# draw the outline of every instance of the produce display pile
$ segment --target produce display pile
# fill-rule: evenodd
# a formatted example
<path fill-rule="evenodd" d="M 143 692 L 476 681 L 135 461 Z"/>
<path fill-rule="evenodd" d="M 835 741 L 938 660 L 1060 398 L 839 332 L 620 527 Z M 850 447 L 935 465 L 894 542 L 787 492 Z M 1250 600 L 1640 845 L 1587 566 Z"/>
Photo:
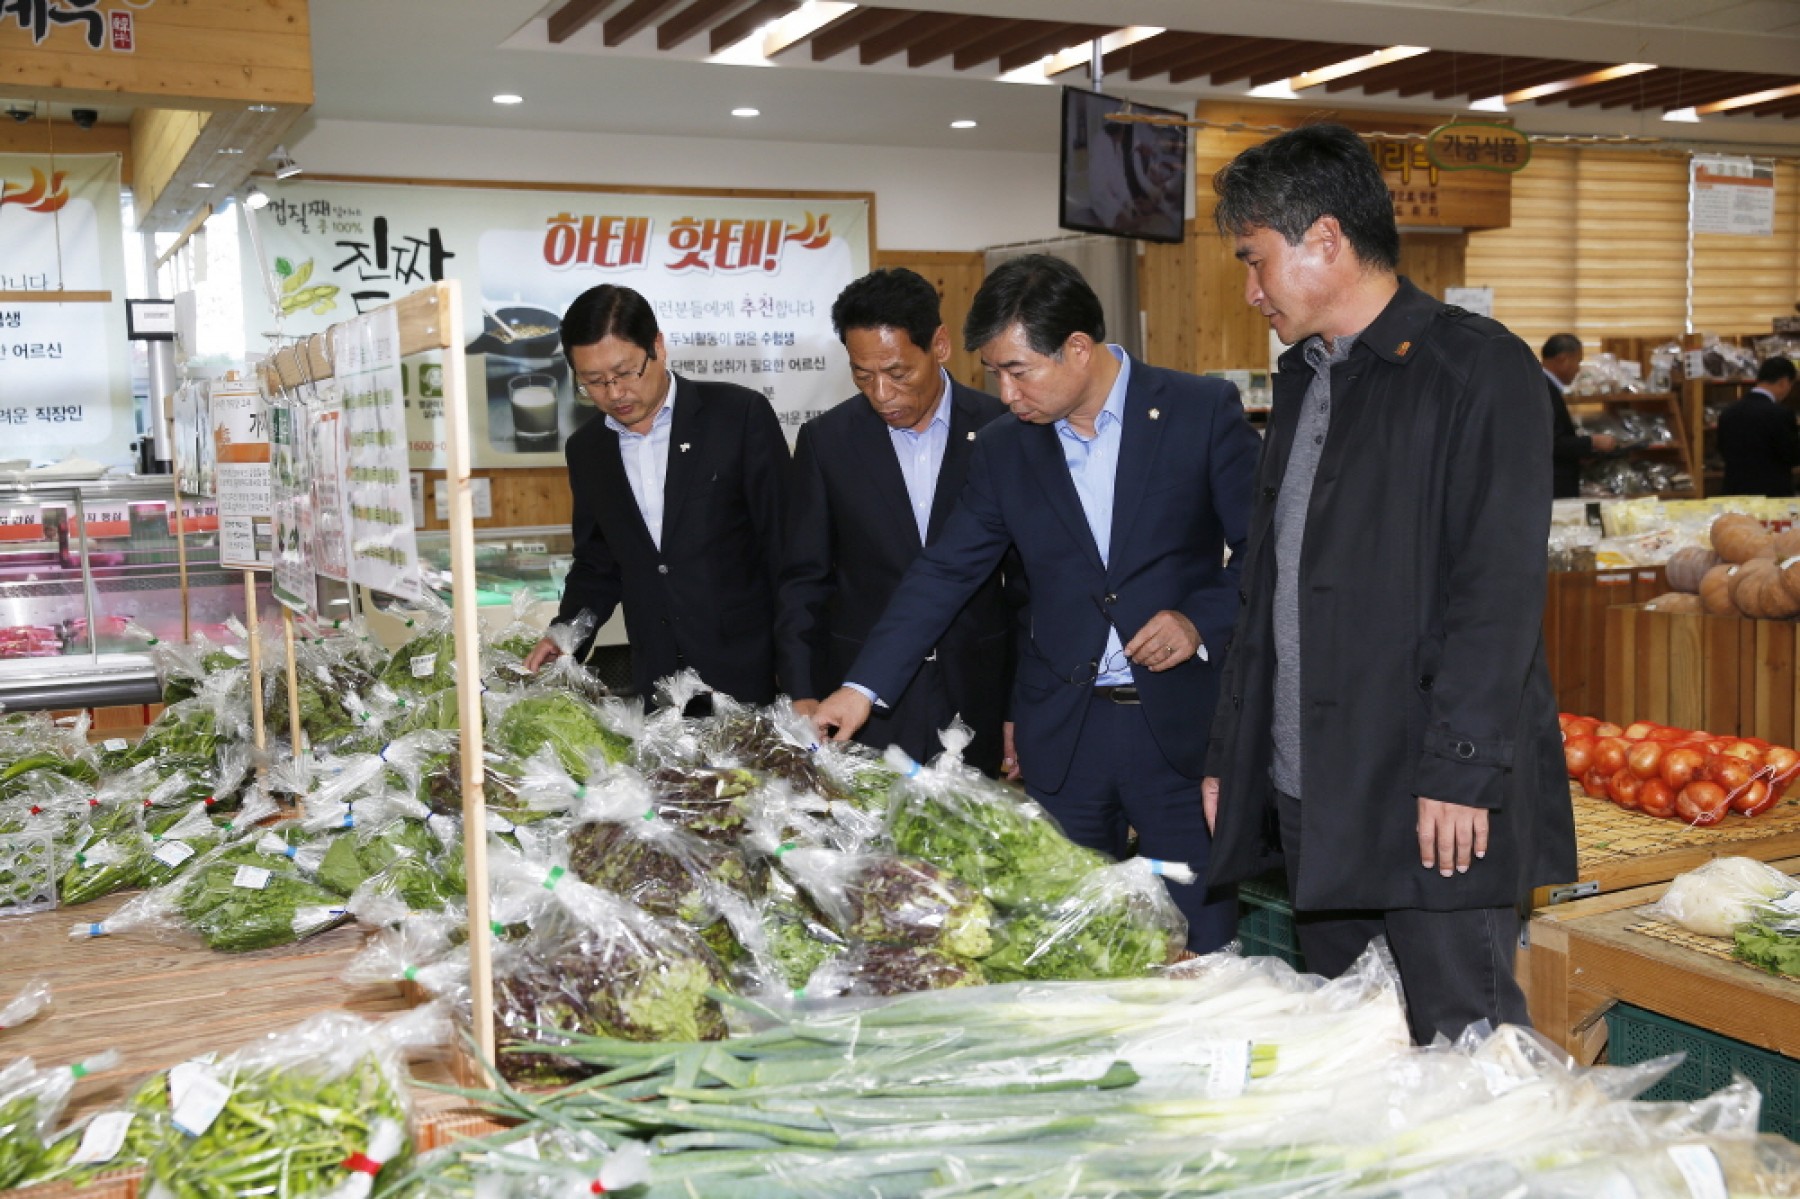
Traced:
<path fill-rule="evenodd" d="M 1718 516 L 1710 528 L 1711 549 L 1691 545 L 1676 551 L 1665 565 L 1671 592 L 1651 602 L 1658 610 L 1771 620 L 1800 620 L 1800 527 L 1771 531 L 1762 521 L 1739 512 Z"/>
<path fill-rule="evenodd" d="M 1734 957 L 1772 973 L 1800 979 L 1800 882 L 1763 862 L 1744 857 L 1728 856 L 1713 859 L 1696 869 L 1675 877 L 1661 899 L 1649 910 L 1653 915 L 1697 934 L 1731 940 Z"/>
<path fill-rule="evenodd" d="M 1567 772 L 1591 798 L 1608 800 L 1623 808 L 1700 827 L 1716 825 L 1730 815 L 1753 818 L 1769 811 L 1783 800 L 1786 790 L 1800 771 L 1800 751 L 1752 737 L 1719 736 L 1639 721 L 1625 726 L 1564 713 L 1560 716 Z"/>
<path fill-rule="evenodd" d="M 885 1199 L 1214 1196 L 1511 1199 L 1800 1194 L 1800 1146 L 1755 1132 L 1758 1096 L 1742 1081 L 1697 1104 L 1649 1103 L 1632 1099 L 1674 1067 L 1675 1058 L 1629 1068 L 1573 1069 L 1529 1034 L 1511 1028 L 1423 1051 L 1409 1047 L 1395 980 L 1376 951 L 1331 984 L 1296 974 L 1275 960 L 1216 955 L 1186 963 L 1161 978 L 1083 983 L 1019 983 L 858 1002 L 839 1000 L 776 1008 L 722 996 L 738 1035 L 717 1044 L 649 1045 L 600 1037 L 573 1037 L 556 1052 L 592 1075 L 584 1084 L 544 1095 L 499 1083 L 472 1095 L 509 1129 L 421 1155 L 391 1193 L 411 1199 L 622 1194 L 652 1199 L 858 1196 Z M 1717 1190 L 1688 1190 L 1692 1177 L 1716 1181 Z"/>

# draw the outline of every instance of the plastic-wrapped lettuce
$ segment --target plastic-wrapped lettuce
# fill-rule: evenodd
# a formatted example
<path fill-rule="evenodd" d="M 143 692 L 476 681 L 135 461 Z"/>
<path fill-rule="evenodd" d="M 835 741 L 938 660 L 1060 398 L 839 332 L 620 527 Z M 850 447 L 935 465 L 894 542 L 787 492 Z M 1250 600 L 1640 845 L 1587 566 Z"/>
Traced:
<path fill-rule="evenodd" d="M 183 811 L 144 810 L 134 821 L 117 830 L 89 838 L 76 849 L 74 860 L 58 882 L 62 903 L 69 906 L 89 902 L 122 889 L 157 886 L 173 878 L 199 854 L 219 844 L 220 833 L 204 802 L 197 802 Z"/>
<path fill-rule="evenodd" d="M 381 681 L 397 691 L 424 696 L 455 686 L 455 646 L 453 631 L 448 626 L 431 628 L 420 632 L 397 649 L 380 677 Z"/>
<path fill-rule="evenodd" d="M 611 700 L 605 710 L 568 692 L 538 686 L 509 701 L 490 733 L 490 744 L 524 760 L 546 747 L 553 749 L 564 767 L 573 777 L 585 778 L 595 761 L 621 763 L 630 759 L 633 743 L 625 731 L 631 718 L 623 705 Z"/>
<path fill-rule="evenodd" d="M 995 931 L 993 952 L 983 959 L 983 968 L 994 981 L 1037 980 L 1081 980 L 1136 977 L 1178 960 L 1186 945 L 1186 923 L 1148 859 L 1134 858 L 1089 874 L 1074 890 L 1055 903 L 1023 905 L 1011 911 Z M 1187 885 L 1197 885 L 1190 872 Z"/>
<path fill-rule="evenodd" d="M 863 944 L 823 962 L 802 988 L 807 998 L 890 996 L 926 991 L 983 985 L 989 981 L 980 963 L 928 945 Z"/>
<path fill-rule="evenodd" d="M 919 767 L 897 749 L 889 749 L 890 761 L 903 775 L 893 784 L 890 830 L 898 851 L 932 862 L 982 892 L 997 905 L 1007 908 L 1028 902 L 1051 903 L 1070 893 L 1086 878 L 1111 863 L 1107 856 L 1072 843 L 1039 804 L 961 764 L 960 751 L 967 743 L 966 728 L 945 731 L 946 753 L 930 766 Z"/>
<path fill-rule="evenodd" d="M 866 941 L 937 948 L 963 958 L 983 958 L 993 949 L 992 930 L 995 914 L 989 901 L 969 886 L 922 860 L 878 853 L 843 853 L 826 849 L 801 848 L 782 855 L 778 867 L 811 898 L 841 934 Z"/>

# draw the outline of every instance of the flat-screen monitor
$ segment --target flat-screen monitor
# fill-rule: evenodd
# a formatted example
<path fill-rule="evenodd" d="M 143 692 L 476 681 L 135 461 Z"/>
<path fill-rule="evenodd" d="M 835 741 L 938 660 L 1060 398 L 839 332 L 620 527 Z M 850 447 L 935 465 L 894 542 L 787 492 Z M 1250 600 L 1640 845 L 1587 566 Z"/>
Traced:
<path fill-rule="evenodd" d="M 1185 127 L 1107 120 L 1109 114 L 1126 111 L 1182 119 L 1182 114 L 1075 88 L 1064 88 L 1062 113 L 1060 225 L 1065 228 L 1161 242 L 1179 242 L 1183 239 L 1189 132 Z"/>

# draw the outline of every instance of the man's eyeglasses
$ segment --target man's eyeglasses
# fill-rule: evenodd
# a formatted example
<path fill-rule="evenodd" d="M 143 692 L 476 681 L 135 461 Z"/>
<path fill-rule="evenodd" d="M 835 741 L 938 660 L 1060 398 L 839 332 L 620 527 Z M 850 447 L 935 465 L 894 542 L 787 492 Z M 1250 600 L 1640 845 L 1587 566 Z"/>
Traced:
<path fill-rule="evenodd" d="M 580 394 L 585 397 L 617 387 L 621 387 L 637 381 L 646 373 L 650 361 L 654 360 L 654 352 L 647 352 L 644 363 L 635 371 L 629 371 L 610 377 L 593 376 L 585 377 L 578 377 L 577 389 Z"/>

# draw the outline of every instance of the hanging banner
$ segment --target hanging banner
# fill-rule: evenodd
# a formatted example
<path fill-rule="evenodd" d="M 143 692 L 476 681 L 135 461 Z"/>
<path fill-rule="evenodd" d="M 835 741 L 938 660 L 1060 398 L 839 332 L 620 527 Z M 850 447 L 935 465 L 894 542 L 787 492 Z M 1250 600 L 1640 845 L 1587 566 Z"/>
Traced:
<path fill-rule="evenodd" d="M 405 413 L 400 375 L 400 341 L 397 311 L 392 307 L 342 323 L 333 335 L 334 375 L 340 388 L 346 446 L 346 479 L 351 499 L 347 524 L 350 580 L 404 599 L 418 600 L 421 588 L 416 540 L 412 523 Z"/>
<path fill-rule="evenodd" d="M 298 615 L 309 615 L 317 606 L 313 548 L 315 535 L 308 461 L 307 410 L 296 395 L 283 391 L 271 396 L 269 405 L 271 506 L 274 547 L 271 596 Z"/>
<path fill-rule="evenodd" d="M 305 335 L 444 278 L 459 279 L 468 295 L 462 339 L 469 361 L 472 461 L 479 467 L 560 465 L 568 437 L 596 412 L 575 390 L 560 343 L 561 316 L 580 293 L 603 282 L 627 286 L 643 294 L 655 310 L 672 369 L 693 379 L 737 382 L 767 395 L 792 439 L 803 422 L 852 392 L 846 356 L 831 327 L 829 307 L 844 286 L 870 269 L 870 200 L 859 198 L 735 198 L 311 182 L 301 179 L 281 184 L 258 217 L 264 255 L 278 285 L 285 334 Z M 448 464 L 442 422 L 441 364 L 409 361 L 404 385 L 412 468 L 442 468 Z M 244 257 L 245 294 L 261 295 L 259 265 Z M 265 329 L 269 317 L 251 305 L 247 333 Z"/>
<path fill-rule="evenodd" d="M 120 161 L 117 154 L 57 155 L 53 166 L 45 154 L 0 154 L 0 292 L 105 291 L 116 297 L 111 303 L 0 303 L 0 430 L 9 458 L 30 458 L 34 464 L 55 463 L 75 454 L 113 466 L 132 462 L 130 443 L 136 432 L 127 356 Z"/>
<path fill-rule="evenodd" d="M 346 461 L 341 393 L 335 379 L 316 383 L 307 410 L 309 415 L 307 456 L 311 483 L 315 562 L 316 572 L 340 583 L 348 580 L 348 540 L 347 531 L 348 497 L 345 474 Z"/>
<path fill-rule="evenodd" d="M 1691 192 L 1693 232 L 1748 236 L 1773 236 L 1776 197 L 1773 161 L 1757 161 L 1749 157 L 1696 155 L 1691 160 Z"/>
<path fill-rule="evenodd" d="M 264 398 L 257 388 L 244 383 L 216 382 L 209 388 L 209 407 L 217 488 L 221 566 L 242 569 L 269 569 L 273 564 L 269 423 Z"/>

